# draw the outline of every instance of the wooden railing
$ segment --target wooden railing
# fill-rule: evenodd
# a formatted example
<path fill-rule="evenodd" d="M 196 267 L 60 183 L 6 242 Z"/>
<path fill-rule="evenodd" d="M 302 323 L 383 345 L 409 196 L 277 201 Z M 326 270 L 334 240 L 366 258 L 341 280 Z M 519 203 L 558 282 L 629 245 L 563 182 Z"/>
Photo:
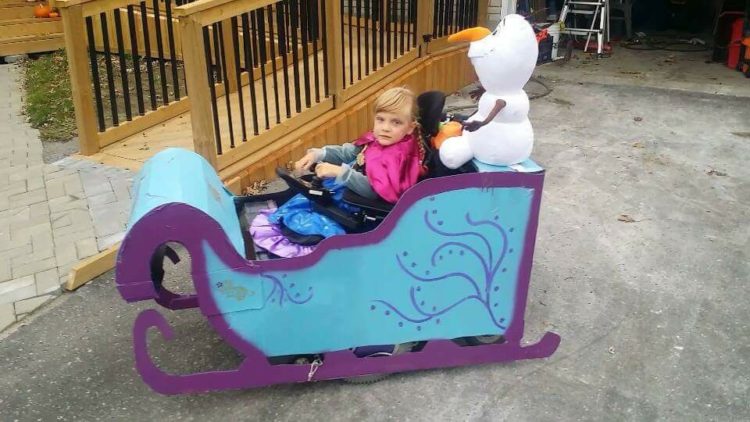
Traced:
<path fill-rule="evenodd" d="M 87 155 L 95 153 L 103 147 L 189 110 L 185 87 L 180 36 L 172 15 L 174 7 L 190 0 L 58 0 L 56 4 L 62 15 L 79 138 L 80 152 Z"/>
<path fill-rule="evenodd" d="M 452 33 L 483 22 L 487 12 L 487 0 L 335 0 L 199 0 L 189 3 L 176 0 L 60 0 L 57 4 L 63 16 L 81 153 L 92 154 L 105 146 L 190 110 L 194 149 L 220 170 L 234 167 L 245 158 L 271 148 L 277 140 L 304 127 L 325 114 L 371 97 L 362 95 L 394 75 L 446 49 L 445 39 Z M 371 123 L 365 112 L 351 131 L 366 130 Z M 451 72 L 435 73 L 436 81 Z"/>

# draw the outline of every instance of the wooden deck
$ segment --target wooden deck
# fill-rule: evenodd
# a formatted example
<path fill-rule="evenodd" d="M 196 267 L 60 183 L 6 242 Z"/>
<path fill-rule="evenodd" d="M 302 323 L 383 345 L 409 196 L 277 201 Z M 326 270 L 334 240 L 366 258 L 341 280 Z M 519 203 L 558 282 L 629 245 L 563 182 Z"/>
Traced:
<path fill-rule="evenodd" d="M 258 111 L 258 136 L 254 135 L 254 127 L 251 109 L 252 102 L 247 73 L 243 73 L 243 83 L 242 92 L 247 139 L 244 143 L 242 137 L 242 129 L 239 116 L 239 94 L 235 92 L 229 95 L 233 126 L 234 140 L 236 147 L 245 143 L 267 143 L 284 131 L 285 123 L 299 114 L 295 109 L 296 94 L 292 82 L 293 74 L 292 65 L 287 68 L 290 84 L 285 86 L 282 68 L 278 66 L 275 76 L 271 71 L 271 66 L 267 64 L 265 81 L 267 96 L 263 97 L 263 81 L 259 77 L 254 83 L 256 98 L 255 104 Z M 105 147 L 99 152 L 93 155 L 80 157 L 108 165 L 138 171 L 147 159 L 168 147 L 178 147 L 193 150 L 192 131 L 190 112 L 186 112 L 148 129 Z M 320 50 L 317 55 L 318 71 L 319 100 L 315 94 L 315 84 L 312 60 L 309 60 L 310 109 L 306 107 L 303 67 L 301 60 L 298 68 L 300 84 L 299 94 L 302 107 L 301 112 L 313 118 L 333 108 L 330 99 L 326 99 L 324 91 L 325 81 L 323 54 Z M 230 145 L 228 125 L 229 119 L 225 97 L 221 96 L 216 100 L 218 110 L 223 154 L 219 159 L 227 157 L 237 150 Z M 353 47 L 345 43 L 346 49 L 352 48 L 354 76 L 355 82 L 361 73 L 363 80 L 354 85 L 367 83 L 364 56 L 365 52 L 371 56 L 371 51 L 358 50 L 355 39 Z M 349 55 L 345 54 L 346 84 L 348 88 L 350 68 Z M 291 114 L 287 118 L 285 95 L 288 91 Z M 397 34 L 392 34 L 392 44 L 399 41 Z M 361 70 L 357 66 L 357 55 L 361 55 Z M 406 55 L 416 58 L 416 48 Z M 278 90 L 279 105 L 277 105 L 274 87 Z M 266 104 L 268 112 L 268 127 L 265 123 Z M 343 139 L 330 139 L 330 143 L 346 141 Z M 365 46 L 364 36 L 360 41 L 360 46 Z M 277 107 L 281 114 L 277 123 Z M 395 54 L 391 53 L 392 64 Z"/>

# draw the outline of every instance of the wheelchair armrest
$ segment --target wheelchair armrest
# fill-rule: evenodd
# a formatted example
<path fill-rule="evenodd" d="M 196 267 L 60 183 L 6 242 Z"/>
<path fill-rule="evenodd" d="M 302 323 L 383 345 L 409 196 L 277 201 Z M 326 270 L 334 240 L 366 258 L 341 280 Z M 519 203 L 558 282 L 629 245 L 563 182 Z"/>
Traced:
<path fill-rule="evenodd" d="M 394 206 L 394 204 L 389 203 L 379 198 L 373 199 L 366 198 L 348 189 L 344 193 L 343 198 L 344 202 L 356 206 L 376 215 L 383 216 L 387 215 L 391 211 Z"/>

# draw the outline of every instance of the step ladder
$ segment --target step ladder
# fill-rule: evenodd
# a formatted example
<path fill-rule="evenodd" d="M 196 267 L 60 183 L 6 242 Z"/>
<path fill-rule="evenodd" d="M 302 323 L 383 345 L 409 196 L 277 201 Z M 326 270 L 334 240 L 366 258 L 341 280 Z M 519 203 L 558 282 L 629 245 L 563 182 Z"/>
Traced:
<path fill-rule="evenodd" d="M 561 29 L 561 34 L 566 34 L 575 36 L 582 35 L 587 35 L 587 40 L 583 51 L 588 51 L 592 36 L 596 34 L 597 42 L 597 56 L 601 57 L 603 53 L 609 13 L 607 0 L 592 1 L 592 0 L 587 1 L 565 0 L 561 11 L 559 20 Z M 590 15 L 591 23 L 588 28 L 579 28 L 575 26 L 577 15 Z M 566 22 L 567 19 L 570 23 Z"/>

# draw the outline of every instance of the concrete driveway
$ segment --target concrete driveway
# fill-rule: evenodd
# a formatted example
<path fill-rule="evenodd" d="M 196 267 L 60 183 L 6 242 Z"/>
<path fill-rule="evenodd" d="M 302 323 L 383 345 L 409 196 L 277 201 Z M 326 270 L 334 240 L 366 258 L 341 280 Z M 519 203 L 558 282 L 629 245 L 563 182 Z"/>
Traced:
<path fill-rule="evenodd" d="M 527 314 L 527 339 L 532 342 L 548 329 L 562 335 L 562 345 L 550 359 L 396 375 L 376 384 L 359 385 L 331 382 L 176 397 L 159 396 L 142 383 L 134 369 L 129 333 L 136 313 L 154 304 L 126 305 L 115 291 L 111 272 L 56 302 L 5 335 L 0 344 L 0 420 L 281 420 L 480 420 L 547 421 L 574 420 L 750 420 L 750 292 L 750 223 L 750 111 L 747 98 L 644 87 L 560 81 L 551 82 L 555 92 L 532 103 L 532 119 L 537 135 L 534 158 L 548 169 Z M 183 372 L 232 367 L 241 359 L 210 330 L 197 311 L 167 312 L 177 338 L 169 344 L 154 334 L 152 352 L 166 369 Z M 184 278 L 184 266 L 171 269 L 172 278 Z"/>

